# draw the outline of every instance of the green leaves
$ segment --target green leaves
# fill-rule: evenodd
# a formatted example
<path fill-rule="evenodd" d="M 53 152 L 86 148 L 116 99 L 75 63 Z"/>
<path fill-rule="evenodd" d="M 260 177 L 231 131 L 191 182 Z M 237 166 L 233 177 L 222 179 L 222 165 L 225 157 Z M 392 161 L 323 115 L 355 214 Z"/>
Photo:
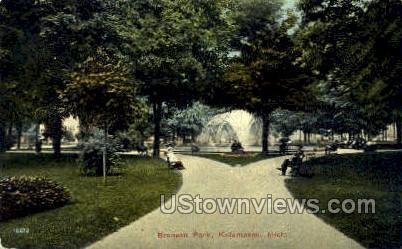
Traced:
<path fill-rule="evenodd" d="M 391 113 L 395 110 L 400 111 L 402 107 L 402 88 L 400 83 L 402 76 L 402 51 L 401 47 L 402 41 L 402 21 L 401 17 L 402 5 L 400 1 L 391 0 L 383 1 L 314 1 L 306 0 L 301 2 L 300 6 L 304 13 L 302 30 L 298 32 L 298 40 L 303 52 L 302 61 L 309 67 L 319 72 L 319 76 L 326 86 L 325 94 L 332 97 L 332 101 L 343 103 L 348 102 L 350 106 L 360 114 L 363 120 L 360 128 L 368 129 L 375 133 L 379 131 L 365 125 L 384 128 L 385 124 L 393 120 Z M 380 124 L 373 125 L 374 120 Z"/>
<path fill-rule="evenodd" d="M 288 17 L 289 22 L 285 22 L 281 24 L 279 19 L 280 15 L 281 5 L 275 1 L 271 2 L 261 1 L 241 1 L 239 5 L 233 12 L 232 16 L 234 23 L 235 31 L 232 37 L 232 49 L 239 51 L 240 56 L 232 59 L 231 63 L 227 68 L 224 78 L 225 83 L 217 84 L 217 88 L 227 93 L 226 104 L 236 108 L 244 108 L 254 113 L 262 114 L 271 112 L 280 106 L 284 107 L 288 107 L 292 98 L 292 105 L 297 105 L 295 95 L 304 90 L 304 88 L 309 82 L 306 71 L 296 62 L 299 56 L 299 52 L 293 42 L 289 32 L 292 27 L 292 17 Z"/>
<path fill-rule="evenodd" d="M 132 76 L 128 67 L 120 61 L 110 55 L 104 50 L 99 48 L 94 56 L 85 61 L 71 76 L 71 81 L 67 85 L 62 94 L 63 99 L 70 112 L 79 117 L 84 124 L 91 126 L 104 127 L 105 124 L 113 130 L 128 128 L 129 124 L 136 116 L 141 115 L 142 107 L 142 103 L 137 98 L 137 88 L 138 84 Z"/>
<path fill-rule="evenodd" d="M 0 179 L 0 203 L 2 204 L 0 207 L 0 221 L 2 221 L 46 210 L 58 208 L 63 206 L 70 201 L 71 197 L 67 189 L 54 182 L 42 177 L 11 177 L 9 178 Z"/>
<path fill-rule="evenodd" d="M 198 102 L 193 103 L 193 105 L 189 106 L 185 109 L 175 109 L 172 115 L 166 119 L 165 124 L 169 134 L 173 135 L 184 136 L 192 136 L 193 139 L 200 134 L 205 126 L 210 120 L 213 116 L 219 113 L 219 110 L 213 109 Z"/>
<path fill-rule="evenodd" d="M 208 73 L 211 73 L 211 65 L 221 57 L 222 47 L 220 41 L 224 39 L 218 32 L 224 29 L 226 24 L 222 16 L 222 9 L 220 2 L 210 1 L 183 1 L 161 0 L 159 1 L 142 1 L 138 3 L 134 2 L 126 3 L 129 7 L 124 14 L 130 19 L 128 25 L 120 30 L 136 64 L 135 68 L 138 79 L 143 82 L 140 89 L 142 94 L 149 97 L 152 102 L 169 102 L 182 101 L 186 102 L 192 99 L 195 95 L 194 91 L 199 83 L 206 78 Z M 121 21 L 128 19 L 123 16 Z"/>

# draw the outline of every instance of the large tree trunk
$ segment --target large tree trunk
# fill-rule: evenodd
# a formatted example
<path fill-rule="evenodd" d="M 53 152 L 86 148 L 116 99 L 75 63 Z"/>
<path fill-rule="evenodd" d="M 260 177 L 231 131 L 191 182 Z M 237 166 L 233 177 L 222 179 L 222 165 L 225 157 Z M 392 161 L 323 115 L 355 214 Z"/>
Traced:
<path fill-rule="evenodd" d="M 103 132 L 104 130 L 104 144 L 102 160 L 102 168 L 97 167 L 97 174 L 98 176 L 102 175 L 104 178 L 108 174 L 110 167 L 111 166 L 107 164 L 108 159 L 107 161 L 108 155 L 107 155 L 108 137 L 108 126 L 107 122 L 105 122 Z"/>
<path fill-rule="evenodd" d="M 20 122 L 18 122 L 16 126 L 17 132 L 17 149 L 19 150 L 21 149 L 21 145 L 22 129 L 22 123 Z"/>
<path fill-rule="evenodd" d="M 37 151 L 41 148 L 38 147 L 39 141 L 40 143 L 39 137 L 40 133 L 39 135 L 40 131 L 40 124 L 36 124 L 35 127 L 35 151 Z"/>
<path fill-rule="evenodd" d="M 62 118 L 58 116 L 57 118 L 56 116 L 51 125 L 51 131 L 52 145 L 54 153 L 54 156 L 59 157 L 61 154 L 61 148 L 62 130 Z"/>
<path fill-rule="evenodd" d="M 2 123 L 0 123 L 0 152 L 5 152 L 6 150 L 6 129 L 4 124 Z"/>
<path fill-rule="evenodd" d="M 268 153 L 269 137 L 270 116 L 270 115 L 271 114 L 263 114 L 262 117 L 262 121 L 263 125 L 262 130 L 262 153 L 266 154 Z"/>
<path fill-rule="evenodd" d="M 154 124 L 154 136 L 153 153 L 153 157 L 155 158 L 159 158 L 160 156 L 160 145 L 161 129 L 162 109 L 162 104 L 157 102 L 153 104 Z"/>
<path fill-rule="evenodd" d="M 8 132 L 7 132 L 9 137 L 11 138 L 13 135 L 13 123 L 10 123 L 8 127 Z"/>
<path fill-rule="evenodd" d="M 397 118 L 396 123 L 396 136 L 397 144 L 402 144 L 402 122 L 401 118 Z"/>
<path fill-rule="evenodd" d="M 177 141 L 177 137 L 176 134 L 177 136 L 176 132 L 173 132 L 172 136 L 172 140 L 175 145 Z"/>

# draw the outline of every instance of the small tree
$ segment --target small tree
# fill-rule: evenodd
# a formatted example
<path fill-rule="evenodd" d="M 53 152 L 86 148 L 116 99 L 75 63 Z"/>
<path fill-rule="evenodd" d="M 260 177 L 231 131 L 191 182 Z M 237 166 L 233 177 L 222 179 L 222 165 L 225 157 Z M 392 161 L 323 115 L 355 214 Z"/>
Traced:
<path fill-rule="evenodd" d="M 104 131 L 104 153 L 110 152 L 105 159 L 106 164 L 112 162 L 111 158 L 115 157 L 115 151 L 109 150 L 108 133 L 114 133 L 119 130 L 127 129 L 132 120 L 141 115 L 143 107 L 143 103 L 136 98 L 137 86 L 136 82 L 121 60 L 112 57 L 104 50 L 100 48 L 95 55 L 83 63 L 71 77 L 71 82 L 67 84 L 66 89 L 62 95 L 65 104 L 68 108 L 68 111 L 79 118 L 83 125 L 89 127 L 98 127 Z M 95 143 L 93 148 L 86 146 L 90 151 L 93 150 L 94 155 L 99 156 L 99 148 Z M 99 158 L 95 156 L 95 165 Z M 105 165 L 107 170 L 111 165 Z"/>
<path fill-rule="evenodd" d="M 183 137 L 190 136 L 193 143 L 196 137 L 201 134 L 202 130 L 209 121 L 213 116 L 219 113 L 219 110 L 214 109 L 204 105 L 198 102 L 195 102 L 190 106 L 185 109 L 176 109 L 172 115 L 165 121 L 168 131 L 174 139 L 176 136 Z"/>
<path fill-rule="evenodd" d="M 66 89 L 61 95 L 67 108 L 70 113 L 78 117 L 83 125 L 91 127 L 97 127 L 103 129 L 106 134 L 115 132 L 121 130 L 127 129 L 132 121 L 143 113 L 144 105 L 137 97 L 137 83 L 128 69 L 120 59 L 111 57 L 104 49 L 99 48 L 97 52 L 93 57 L 89 57 L 83 64 L 79 65 L 76 71 L 72 74 L 70 83 L 67 84 Z"/>

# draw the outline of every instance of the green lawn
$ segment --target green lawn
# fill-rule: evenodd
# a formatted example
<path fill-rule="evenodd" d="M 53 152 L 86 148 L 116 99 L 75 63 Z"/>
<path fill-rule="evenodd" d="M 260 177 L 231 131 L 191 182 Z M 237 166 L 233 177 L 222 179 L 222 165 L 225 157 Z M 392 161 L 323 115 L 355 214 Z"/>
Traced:
<path fill-rule="evenodd" d="M 100 239 L 159 207 L 160 201 L 160 194 L 170 194 L 175 193 L 181 184 L 181 174 L 175 171 L 168 170 L 165 164 L 161 161 L 142 158 L 125 158 L 126 166 L 120 176 L 108 177 L 105 185 L 101 177 L 87 177 L 81 176 L 74 156 L 65 156 L 57 162 L 48 155 L 37 158 L 33 155 L 20 155 L 2 154 L 0 158 L 1 176 L 17 176 L 24 175 L 45 176 L 68 188 L 72 196 L 72 202 L 61 208 L 7 221 L 0 223 L 0 236 L 4 246 L 9 247 L 42 249 L 40 248 L 81 248 Z"/>
<path fill-rule="evenodd" d="M 286 183 L 288 188 L 296 198 L 318 198 L 320 201 L 320 208 L 327 209 L 327 201 L 333 198 L 358 200 L 356 199 L 361 198 L 368 199 L 373 198 L 375 201 L 376 214 L 361 214 L 355 213 L 349 214 L 341 213 L 337 214 L 321 213 L 317 215 L 325 221 L 335 227 L 342 232 L 369 248 L 385 248 L 383 249 L 399 248 L 401 240 L 400 233 L 402 225 L 401 215 L 402 185 L 402 153 L 389 153 L 378 153 L 347 155 L 336 155 L 315 159 L 309 162 L 312 166 L 316 175 L 312 179 L 298 178 L 288 179 Z"/>
<path fill-rule="evenodd" d="M 196 156 L 207 158 L 213 160 L 227 164 L 233 166 L 244 166 L 251 163 L 271 158 L 279 156 L 280 155 L 264 155 L 260 153 L 249 153 L 242 155 L 233 154 L 229 153 L 224 153 L 220 154 L 193 154 Z"/>

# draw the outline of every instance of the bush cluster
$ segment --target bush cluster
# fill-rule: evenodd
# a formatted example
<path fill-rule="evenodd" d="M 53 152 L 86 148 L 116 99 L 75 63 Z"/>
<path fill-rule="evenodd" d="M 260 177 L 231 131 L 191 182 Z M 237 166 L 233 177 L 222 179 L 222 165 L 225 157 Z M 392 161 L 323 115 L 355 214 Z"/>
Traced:
<path fill-rule="evenodd" d="M 78 145 L 81 151 L 80 158 L 83 173 L 88 176 L 103 176 L 103 153 L 106 149 L 106 174 L 109 175 L 117 173 L 122 163 L 121 156 L 117 153 L 122 151 L 122 147 L 120 141 L 112 138 L 108 138 L 106 144 L 102 133 L 95 133 L 89 137 L 83 142 Z"/>
<path fill-rule="evenodd" d="M 70 201 L 71 197 L 69 193 L 65 188 L 54 182 L 42 177 L 9 177 L 0 179 L 0 221 L 8 220 L 9 219 L 24 216 L 29 214 L 57 208 L 63 206 Z"/>

